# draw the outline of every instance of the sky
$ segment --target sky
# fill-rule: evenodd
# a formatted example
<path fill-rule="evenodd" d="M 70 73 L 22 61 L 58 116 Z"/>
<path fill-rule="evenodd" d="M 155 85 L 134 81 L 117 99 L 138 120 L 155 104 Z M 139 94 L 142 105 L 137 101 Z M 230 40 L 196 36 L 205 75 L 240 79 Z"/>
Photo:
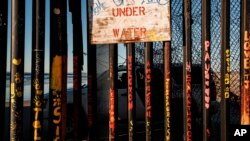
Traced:
<path fill-rule="evenodd" d="M 25 15 L 25 57 L 24 72 L 31 72 L 31 68 L 32 44 L 32 0 L 26 0 Z M 50 36 L 49 31 L 50 33 L 50 25 L 49 27 L 50 20 L 50 16 L 49 18 L 50 12 L 50 7 L 49 9 L 50 4 L 50 0 L 45 0 L 46 2 L 45 24 L 45 63 L 44 70 L 45 68 L 45 73 L 49 73 L 49 54 L 50 46 L 49 42 L 50 40 Z M 68 42 L 68 72 L 71 73 L 73 72 L 73 66 L 72 59 L 73 61 L 72 54 L 73 49 L 72 46 L 73 45 L 72 38 L 72 18 L 71 14 L 68 9 L 67 12 L 67 22 Z M 87 52 L 87 20 L 86 15 L 87 17 L 86 10 L 86 0 L 82 0 L 82 14 L 83 42 L 84 52 Z M 8 41 L 7 48 L 8 46 L 7 53 L 7 70 L 9 73 L 10 69 L 10 58 L 11 38 L 11 0 L 9 0 L 8 7 Z M 87 57 L 85 54 L 84 59 L 84 65 L 83 72 L 87 72 Z M 119 50 L 123 52 L 121 56 L 125 57 L 125 49 L 120 47 Z M 123 60 L 118 60 L 121 61 Z"/>

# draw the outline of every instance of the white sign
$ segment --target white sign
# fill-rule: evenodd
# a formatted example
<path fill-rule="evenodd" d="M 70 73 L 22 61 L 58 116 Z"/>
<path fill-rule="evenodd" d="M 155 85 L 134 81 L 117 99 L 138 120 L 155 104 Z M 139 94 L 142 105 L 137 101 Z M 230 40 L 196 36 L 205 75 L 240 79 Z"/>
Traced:
<path fill-rule="evenodd" d="M 120 43 L 139 42 L 162 41 L 167 41 L 171 39 L 170 24 L 170 0 L 89 0 L 88 3 L 89 27 L 89 32 L 90 36 L 91 44 L 99 44 Z"/>

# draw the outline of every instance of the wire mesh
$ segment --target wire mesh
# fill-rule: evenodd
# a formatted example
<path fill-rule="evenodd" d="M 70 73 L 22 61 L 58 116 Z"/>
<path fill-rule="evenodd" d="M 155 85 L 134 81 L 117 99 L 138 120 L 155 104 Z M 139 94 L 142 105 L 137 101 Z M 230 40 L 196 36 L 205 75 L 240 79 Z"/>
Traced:
<path fill-rule="evenodd" d="M 216 100 L 212 101 L 211 106 L 211 121 L 212 123 L 211 136 L 214 141 L 220 140 L 219 136 L 220 134 L 220 109 L 221 91 L 220 80 L 221 58 L 221 0 L 211 0 L 211 21 L 210 25 L 211 37 L 211 58 L 212 80 L 215 85 L 215 92 L 210 95 L 215 95 Z M 239 123 L 240 115 L 240 107 L 239 103 L 240 89 L 240 16 L 241 0 L 231 0 L 230 5 L 230 63 L 231 72 L 230 83 L 231 100 L 230 101 L 230 124 Z M 171 56 L 172 66 L 182 66 L 183 58 L 183 1 L 177 0 L 171 0 L 171 33 L 172 31 L 171 48 L 172 52 Z M 192 63 L 201 69 L 201 16 L 202 0 L 192 0 L 191 10 L 192 18 Z M 201 131 L 202 123 L 202 88 L 201 84 L 192 84 L 192 93 L 193 99 L 197 105 L 197 109 L 198 113 L 193 119 L 196 123 L 196 129 Z M 183 90 L 181 85 L 177 84 L 178 80 L 174 80 L 172 76 L 172 99 L 181 98 L 183 94 Z M 156 59 L 154 59 L 154 63 L 161 58 L 162 53 L 159 53 L 162 44 L 158 44 L 156 43 L 155 47 L 158 47 L 154 53 L 158 53 L 153 57 L 159 57 Z M 138 63 L 144 59 L 138 56 L 143 55 L 143 51 L 139 43 L 135 52 L 138 54 L 137 59 Z M 162 63 L 162 61 L 158 61 L 158 63 Z"/>

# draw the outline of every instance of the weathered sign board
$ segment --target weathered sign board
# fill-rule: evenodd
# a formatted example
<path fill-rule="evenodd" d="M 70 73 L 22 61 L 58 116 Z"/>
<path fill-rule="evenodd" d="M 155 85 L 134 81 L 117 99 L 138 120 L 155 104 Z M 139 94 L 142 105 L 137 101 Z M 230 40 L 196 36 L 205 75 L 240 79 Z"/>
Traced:
<path fill-rule="evenodd" d="M 141 42 L 162 41 L 166 41 L 170 40 L 171 36 L 170 27 L 170 0 L 89 0 L 88 3 L 89 27 L 89 32 L 90 36 L 91 44 L 101 44 L 118 43 Z"/>

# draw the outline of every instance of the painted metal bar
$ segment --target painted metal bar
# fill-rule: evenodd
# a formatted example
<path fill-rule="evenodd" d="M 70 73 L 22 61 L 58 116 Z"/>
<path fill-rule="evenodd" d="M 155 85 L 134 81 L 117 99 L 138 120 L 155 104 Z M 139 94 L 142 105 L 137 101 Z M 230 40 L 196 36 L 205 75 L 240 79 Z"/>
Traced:
<path fill-rule="evenodd" d="M 0 98 L 0 111 L 2 116 L 0 118 L 0 140 L 4 140 L 4 138 L 5 128 L 3 128 L 5 123 L 5 113 L 6 115 L 5 108 L 6 89 L 6 74 L 7 56 L 7 21 L 8 1 L 6 0 L 0 0 L 0 46 L 1 50 L 0 55 L 0 67 L 1 65 L 0 74 L 0 93 L 1 91 Z"/>
<path fill-rule="evenodd" d="M 210 134 L 211 130 L 210 119 L 211 117 L 209 113 L 210 109 L 210 103 L 211 105 L 210 98 L 210 92 L 211 86 L 210 88 L 211 80 L 211 62 L 210 57 L 211 59 L 210 48 L 210 18 L 211 20 L 210 15 L 210 1 L 206 0 L 202 0 L 202 83 L 203 103 L 203 127 L 203 131 L 202 129 L 203 135 L 203 141 L 209 141 L 210 139 Z"/>
<path fill-rule="evenodd" d="M 221 24 L 221 98 L 222 96 L 221 103 L 221 133 L 221 140 L 226 141 L 228 140 L 228 136 L 229 120 L 230 116 L 229 115 L 229 105 L 228 105 L 230 94 L 230 46 L 229 41 L 230 18 L 230 1 L 228 0 L 222 0 L 221 5 L 222 6 L 221 11 L 222 15 Z"/>
<path fill-rule="evenodd" d="M 72 13 L 73 33 L 73 108 L 74 106 L 73 113 L 73 120 L 74 118 L 73 127 L 73 132 L 74 140 L 81 140 L 81 135 L 82 137 L 83 133 L 79 133 L 82 131 L 80 129 L 82 124 L 80 124 L 82 119 L 81 119 L 80 115 L 84 115 L 78 112 L 81 112 L 81 107 L 82 103 L 81 98 L 82 93 L 81 92 L 81 85 L 82 81 L 81 80 L 82 76 L 81 73 L 83 65 L 83 45 L 82 32 L 81 7 L 81 1 L 71 0 L 69 1 L 70 5 L 70 10 Z"/>
<path fill-rule="evenodd" d="M 184 133 L 184 141 L 192 141 L 192 115 L 191 111 L 192 99 L 191 93 L 192 94 L 191 72 L 192 62 L 191 57 L 192 59 L 191 50 L 191 44 L 192 46 L 191 39 L 191 0 L 185 0 L 183 1 L 184 5 L 184 39 L 183 44 L 184 42 L 183 57 L 183 102 L 183 121 L 184 125 L 183 129 Z"/>
<path fill-rule="evenodd" d="M 133 44 L 127 44 L 127 74 L 128 85 L 127 83 L 128 89 L 128 139 L 129 141 L 133 141 L 135 140 L 136 132 L 136 127 L 135 129 L 136 121 L 136 101 L 135 84 L 135 45 Z"/>
<path fill-rule="evenodd" d="M 171 119 L 170 121 L 171 117 L 171 98 L 171 42 L 164 42 L 164 76 L 164 110 L 164 132 L 165 138 L 164 136 L 165 141 L 170 141 L 171 139 Z"/>
<path fill-rule="evenodd" d="M 109 101 L 109 141 L 114 141 L 118 140 L 117 126 L 118 122 L 118 103 L 117 88 L 116 84 L 117 80 L 117 60 L 118 52 L 117 44 L 110 44 L 109 47 L 109 72 L 110 84 Z"/>
<path fill-rule="evenodd" d="M 241 98 L 241 124 L 244 125 L 249 125 L 250 123 L 250 67 L 249 63 L 250 59 L 249 53 L 248 53 L 250 49 L 250 39 L 249 41 L 250 36 L 249 31 L 250 33 L 250 27 L 249 23 L 250 17 L 250 0 L 244 0 L 242 1 L 241 10 L 241 54 Z"/>
<path fill-rule="evenodd" d="M 50 112 L 49 127 L 50 129 L 49 134 L 50 140 L 65 140 L 66 134 L 66 104 L 67 96 L 66 98 L 67 86 L 67 33 L 66 16 L 67 0 L 54 0 L 50 2 L 50 39 L 50 103 L 49 101 L 50 107 Z"/>
<path fill-rule="evenodd" d="M 43 140 L 43 105 L 44 83 L 44 59 L 45 37 L 45 1 L 43 0 L 36 0 L 34 1 L 33 2 L 33 20 L 32 25 L 33 23 L 32 38 L 33 36 L 32 45 L 32 76 L 31 81 L 32 79 L 31 92 L 31 125 L 31 137 L 30 139 L 34 141 Z"/>
<path fill-rule="evenodd" d="M 88 122 L 89 136 L 89 140 L 92 141 L 96 141 L 97 139 L 97 124 L 96 126 L 97 118 L 97 113 L 96 115 L 97 109 L 97 92 L 96 87 L 97 89 L 96 70 L 96 46 L 92 45 L 89 44 L 89 41 L 88 44 L 88 48 L 87 52 L 88 52 L 87 58 L 88 64 L 88 96 Z"/>
<path fill-rule="evenodd" d="M 145 43 L 145 60 L 144 58 L 145 62 L 145 121 L 146 137 L 146 141 L 150 141 L 153 140 L 151 134 L 152 136 L 152 105 L 151 101 L 152 93 L 152 82 L 151 84 L 152 79 L 152 75 L 153 57 L 152 55 L 153 51 L 153 46 L 152 42 L 149 42 Z"/>
<path fill-rule="evenodd" d="M 24 39 L 25 35 L 24 31 L 25 15 L 25 1 L 23 0 L 12 0 L 11 3 L 12 14 L 11 15 L 11 20 L 12 24 L 11 29 L 11 62 L 10 60 L 11 69 L 10 100 L 10 140 L 20 140 L 22 139 L 23 121 L 23 92 L 24 70 Z"/>

